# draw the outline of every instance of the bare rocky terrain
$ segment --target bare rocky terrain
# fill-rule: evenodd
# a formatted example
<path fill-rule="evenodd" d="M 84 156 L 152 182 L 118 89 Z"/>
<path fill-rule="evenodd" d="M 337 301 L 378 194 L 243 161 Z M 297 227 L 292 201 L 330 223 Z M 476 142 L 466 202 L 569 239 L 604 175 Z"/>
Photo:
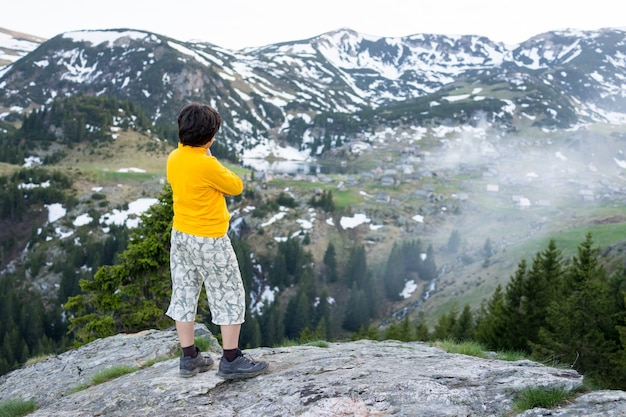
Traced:
<path fill-rule="evenodd" d="M 122 334 L 102 339 L 24 367 L 0 377 L 0 400 L 13 399 L 35 400 L 38 409 L 30 416 L 92 417 L 99 416 L 233 416 L 427 416 L 440 417 L 463 416 L 553 416 L 564 417 L 621 416 L 626 414 L 626 394 L 622 391 L 598 391 L 581 393 L 570 401 L 553 409 L 535 409 L 515 413 L 512 402 L 525 387 L 574 389 L 582 384 L 582 377 L 573 370 L 553 368 L 526 360 L 509 362 L 492 358 L 485 359 L 446 352 L 440 348 L 423 343 L 380 342 L 364 340 L 354 342 L 253 349 L 245 352 L 253 357 L 270 362 L 269 372 L 256 378 L 242 381 L 225 381 L 218 377 L 215 369 L 188 379 L 179 378 L 176 335 L 174 330 L 149 330 L 134 334 Z M 123 365 L 134 367 L 135 371 L 99 384 L 93 384 L 92 379 L 104 370 Z M 196 335 L 213 339 L 210 355 L 217 361 L 221 354 L 216 341 L 203 325 L 196 325 Z"/>

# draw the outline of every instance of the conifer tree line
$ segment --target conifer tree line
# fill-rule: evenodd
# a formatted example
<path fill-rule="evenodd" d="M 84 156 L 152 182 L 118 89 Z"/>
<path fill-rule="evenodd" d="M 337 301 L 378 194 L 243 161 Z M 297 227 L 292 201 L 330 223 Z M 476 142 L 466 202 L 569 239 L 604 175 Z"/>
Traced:
<path fill-rule="evenodd" d="M 62 249 L 64 256 L 60 259 L 48 259 L 44 250 L 30 256 L 24 266 L 30 277 L 37 276 L 42 270 L 60 276 L 60 284 L 57 292 L 44 297 L 40 291 L 32 288 L 32 281 L 18 271 L 4 270 L 0 276 L 0 314 L 3 318 L 0 322 L 0 375 L 6 373 L 33 356 L 61 351 L 71 345 L 71 337 L 67 335 L 67 323 L 62 319 L 63 313 L 61 306 L 67 298 L 81 292 L 78 282 L 91 274 L 84 267 L 89 266 L 96 269 L 101 265 L 115 262 L 116 254 L 126 247 L 127 233 L 126 228 L 113 226 L 105 240 L 94 240 L 88 233 L 76 235 L 74 240 L 63 242 Z M 3 238 L 0 250 L 0 267 L 5 268 L 9 254 L 20 249 L 15 247 L 17 242 L 26 239 L 31 247 L 36 244 L 45 244 L 47 233 L 52 231 L 51 225 L 35 225 L 32 230 L 24 230 L 23 225 L 33 225 L 26 220 L 36 218 L 43 205 L 52 203 L 73 204 L 71 195 L 72 181 L 68 176 L 57 171 L 40 168 L 19 169 L 9 176 L 0 176 L 0 220 L 3 225 Z M 77 239 L 82 244 L 76 245 Z"/>
<path fill-rule="evenodd" d="M 17 128 L 11 125 L 3 124 L 0 130 L 0 161 L 21 166 L 26 158 L 36 150 L 48 151 L 51 144 L 63 144 L 69 147 L 82 143 L 102 143 L 112 140 L 113 134 L 112 128 L 131 129 L 153 135 L 165 141 L 169 138 L 176 138 L 176 127 L 172 125 L 154 125 L 139 106 L 128 100 L 123 101 L 105 95 L 97 96 L 76 95 L 78 96 L 58 98 L 40 109 L 35 110 L 23 117 L 21 126 Z M 236 153 L 220 143 L 215 143 L 214 155 L 236 161 Z M 43 160 L 44 165 L 54 164 L 64 156 L 64 151 L 47 152 Z"/>
<path fill-rule="evenodd" d="M 32 207 L 38 207 L 43 204 L 58 203 L 62 203 L 66 201 L 68 197 L 64 191 L 72 187 L 72 181 L 68 176 L 57 171 L 50 171 L 40 168 L 33 168 L 31 169 L 21 169 L 9 176 L 0 176 L 0 220 L 7 220 L 19 221 L 25 216 L 30 215 L 29 210 Z"/>
<path fill-rule="evenodd" d="M 164 129 L 154 127 L 141 109 L 131 102 L 127 101 L 122 102 L 114 98 L 103 96 L 92 97 L 79 95 L 55 100 L 50 104 L 23 117 L 22 124 L 19 129 L 11 129 L 0 135 L 0 161 L 18 165 L 23 165 L 25 157 L 32 153 L 36 149 L 48 150 L 52 143 L 61 143 L 70 146 L 83 142 L 94 142 L 111 140 L 111 127 L 115 126 L 123 129 L 132 128 L 142 131 L 152 131 L 158 134 L 166 133 Z M 52 153 L 45 157 L 44 164 L 52 164 L 62 156 Z"/>
<path fill-rule="evenodd" d="M 78 143 L 86 141 L 99 141 L 111 139 L 111 127 L 116 126 L 123 129 L 131 128 L 143 131 L 153 129 L 152 124 L 140 108 L 128 100 L 123 102 L 109 96 L 87 96 L 80 95 L 53 101 L 51 105 L 35 111 L 25 117 L 21 128 L 17 133 L 17 137 L 28 140 L 53 141 L 64 143 Z"/>
<path fill-rule="evenodd" d="M 74 198 L 71 194 L 72 180 L 66 175 L 57 171 L 40 168 L 20 169 L 9 176 L 0 176 L 0 220 L 3 226 L 3 239 L 0 251 L 0 265 L 3 269 L 0 279 L 0 314 L 3 318 L 0 322 L 0 374 L 6 373 L 33 356 L 60 352 L 72 345 L 72 337 L 67 334 L 67 323 L 63 318 L 62 304 L 70 297 L 80 293 L 79 280 L 88 278 L 91 273 L 89 269 L 116 262 L 117 254 L 126 247 L 127 231 L 125 227 L 112 226 L 108 235 L 103 239 L 94 238 L 89 232 L 77 232 L 71 240 L 62 241 L 58 252 L 63 254 L 56 257 L 56 251 L 45 250 L 47 236 L 55 231 L 51 224 L 32 222 L 45 204 L 58 203 L 72 205 Z M 6 268 L 8 254 L 21 249 L 15 247 L 16 242 L 27 240 L 29 248 L 39 244 L 44 248 L 31 253 L 24 265 L 27 275 L 20 271 Z M 32 277 L 45 273 L 60 277 L 59 289 L 42 292 L 33 288 Z M 33 230 L 22 230 L 28 225 Z"/>
<path fill-rule="evenodd" d="M 405 285 L 406 281 L 412 279 L 416 281 L 419 279 L 427 281 L 430 281 L 436 277 L 437 269 L 434 258 L 434 249 L 430 244 L 426 251 L 423 250 L 421 240 L 416 241 L 405 242 L 400 245 L 396 243 L 393 247 L 388 259 L 383 277 L 383 283 L 386 295 L 390 300 L 397 301 L 401 299 L 401 293 Z"/>
<path fill-rule="evenodd" d="M 47 310 L 39 292 L 28 288 L 23 279 L 11 274 L 2 274 L 0 278 L 0 313 L 4 319 L 0 321 L 0 375 L 7 373 L 33 356 L 57 351 L 59 346 L 63 346 L 67 343 L 66 328 L 61 322 L 60 308 L 56 308 L 52 314 Z"/>
<path fill-rule="evenodd" d="M 16 368 L 30 358 L 47 354 L 60 353 L 73 345 L 73 335 L 68 334 L 68 323 L 63 318 L 65 314 L 62 307 L 66 300 L 82 291 L 79 285 L 79 280 L 89 280 L 91 273 L 84 266 L 89 265 L 96 269 L 102 265 L 116 262 L 116 254 L 126 247 L 127 233 L 125 227 L 113 227 L 105 240 L 92 240 L 88 234 L 80 235 L 82 245 L 78 245 L 68 242 L 64 245 L 64 257 L 49 264 L 41 253 L 29 260 L 26 266 L 32 276 L 42 269 L 47 269 L 52 274 L 60 275 L 60 284 L 57 292 L 44 298 L 40 290 L 32 288 L 32 283 L 21 274 L 6 272 L 0 275 L 0 313 L 4 319 L 0 321 L 0 376 Z"/>
<path fill-rule="evenodd" d="M 400 323 L 393 323 L 382 335 L 371 329 L 360 329 L 355 337 L 390 338 L 401 340 L 453 340 L 458 342 L 469 341 L 477 342 L 491 350 L 520 352 L 530 358 L 554 366 L 567 366 L 576 370 L 597 386 L 626 390 L 626 271 L 623 267 L 609 275 L 600 263 L 599 249 L 594 247 L 591 234 L 587 234 L 584 241 L 579 245 L 576 256 L 565 260 L 553 240 L 529 262 L 522 259 L 506 286 L 498 285 L 491 297 L 474 313 L 467 304 L 460 313 L 456 308 L 440 317 L 432 332 L 421 322 L 414 324 L 406 318 Z"/>

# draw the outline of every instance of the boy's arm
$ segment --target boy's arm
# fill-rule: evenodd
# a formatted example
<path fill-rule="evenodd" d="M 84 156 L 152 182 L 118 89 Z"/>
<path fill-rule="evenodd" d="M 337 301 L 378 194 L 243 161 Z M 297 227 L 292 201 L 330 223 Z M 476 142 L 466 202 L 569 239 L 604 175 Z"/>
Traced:
<path fill-rule="evenodd" d="M 210 178 L 211 186 L 226 196 L 232 196 L 239 195 L 243 190 L 243 182 L 239 176 L 232 171 L 222 165 L 215 157 L 211 157 L 211 173 Z M 208 148 L 206 153 L 209 153 Z"/>

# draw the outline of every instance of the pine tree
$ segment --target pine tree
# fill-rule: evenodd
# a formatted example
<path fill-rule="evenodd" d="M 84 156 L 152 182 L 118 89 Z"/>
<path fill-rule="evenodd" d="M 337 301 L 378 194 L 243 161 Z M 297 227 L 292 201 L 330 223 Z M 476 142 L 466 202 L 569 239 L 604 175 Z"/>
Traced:
<path fill-rule="evenodd" d="M 585 241 L 578 248 L 578 255 L 574 257 L 571 265 L 565 273 L 561 293 L 550 305 L 545 327 L 539 330 L 539 343 L 534 346 L 533 353 L 541 357 L 548 357 L 561 363 L 568 364 L 584 375 L 598 381 L 610 381 L 614 379 L 614 365 L 612 361 L 619 347 L 611 335 L 606 334 L 607 321 L 612 321 L 615 314 L 611 309 L 609 290 L 606 274 L 603 267 L 599 265 L 597 257 L 598 249 L 593 248 L 592 234 L 587 234 Z M 615 331 L 616 322 L 611 324 L 611 331 Z"/>
<path fill-rule="evenodd" d="M 537 341 L 539 328 L 545 324 L 548 306 L 560 284 L 561 274 L 561 257 L 560 252 L 556 247 L 555 243 L 552 239 L 547 248 L 542 252 L 537 253 L 534 259 L 532 267 L 529 271 L 525 258 L 520 262 L 516 271 L 507 284 L 503 297 L 502 311 L 498 313 L 500 317 L 494 317 L 492 311 L 489 316 L 482 319 L 486 320 L 478 334 L 482 337 L 486 336 L 483 331 L 488 322 L 497 327 L 498 341 L 489 336 L 489 343 L 492 348 L 506 349 L 524 351 L 530 353 L 532 344 Z"/>
<path fill-rule="evenodd" d="M 476 326 L 475 337 L 476 341 L 484 344 L 491 349 L 503 349 L 502 342 L 508 334 L 508 324 L 505 313 L 505 301 L 502 287 L 499 283 L 494 293 L 485 306 L 484 302 L 481 306 L 481 311 L 478 317 Z"/>
<path fill-rule="evenodd" d="M 44 323 L 43 316 L 45 315 L 43 304 L 38 293 L 33 293 L 28 304 L 22 305 L 20 314 L 19 325 L 20 334 L 26 346 L 27 346 L 34 352 L 40 338 L 44 335 L 44 331 L 43 327 Z M 22 358 L 27 359 L 28 355 Z"/>
<path fill-rule="evenodd" d="M 7 358 L 3 355 L 4 356 L 0 356 L 0 375 L 3 375 L 11 371 L 11 366 L 8 362 Z"/>
<path fill-rule="evenodd" d="M 241 327 L 240 345 L 246 348 L 252 348 L 260 346 L 262 341 L 260 327 L 258 319 L 253 315 L 251 313 L 249 309 L 246 309 L 245 318 L 245 325 Z"/>
<path fill-rule="evenodd" d="M 420 279 L 430 281 L 437 277 L 437 269 L 435 261 L 433 245 L 429 245 L 428 249 L 427 247 L 426 257 L 423 262 L 422 266 L 420 270 Z"/>
<path fill-rule="evenodd" d="M 398 325 L 394 320 L 387 328 L 385 332 L 384 339 L 387 340 L 395 340 L 400 341 L 401 339 L 400 330 Z"/>
<path fill-rule="evenodd" d="M 316 281 L 314 275 L 313 269 L 308 264 L 302 267 L 301 276 L 299 284 L 299 291 L 303 291 L 308 299 L 311 306 L 313 305 L 313 301 L 318 297 Z"/>
<path fill-rule="evenodd" d="M 333 199 L 331 190 L 323 190 L 318 201 L 315 196 L 310 199 L 309 204 L 313 207 L 319 207 L 323 210 L 328 213 L 335 211 L 335 205 Z"/>
<path fill-rule="evenodd" d="M 331 314 L 330 312 L 329 295 L 328 290 L 324 289 L 320 295 L 319 300 L 314 308 L 313 321 L 313 325 L 316 326 L 321 323 L 329 319 Z"/>
<path fill-rule="evenodd" d="M 259 323 L 261 331 L 262 346 L 274 346 L 283 342 L 285 338 L 285 328 L 281 312 L 279 301 L 277 299 L 275 302 L 271 303 L 261 317 L 259 317 Z"/>
<path fill-rule="evenodd" d="M 299 290 L 296 296 L 291 299 L 288 303 L 284 318 L 285 336 L 289 339 L 294 340 L 298 340 L 302 331 L 311 324 L 311 303 L 304 290 Z"/>
<path fill-rule="evenodd" d="M 3 357 L 10 366 L 12 366 L 18 362 L 18 358 L 15 351 L 17 346 L 21 343 L 18 339 L 18 333 L 16 328 L 12 327 L 7 329 L 2 337 L 2 347 Z"/>
<path fill-rule="evenodd" d="M 548 307 L 551 301 L 555 299 L 555 296 L 561 285 L 562 275 L 562 265 L 561 253 L 557 248 L 554 240 L 550 240 L 547 248 L 536 255 L 531 269 L 528 273 L 525 281 L 523 290 L 524 300 L 524 315 L 523 319 L 524 327 L 520 335 L 527 343 L 523 350 L 529 351 L 531 344 L 537 341 L 539 329 L 545 325 Z"/>
<path fill-rule="evenodd" d="M 0 356 L 3 360 L 0 370 L 0 375 L 16 367 L 24 362 L 32 355 L 52 353 L 64 347 L 64 335 L 65 327 L 61 321 L 61 316 L 58 308 L 47 308 L 39 291 L 31 289 L 27 286 L 22 286 L 20 277 L 5 273 L 0 276 L 0 317 Z M 56 328 L 51 327 L 52 322 Z M 23 300 L 28 300 L 27 304 Z"/>
<path fill-rule="evenodd" d="M 329 326 L 329 319 L 324 319 L 318 323 L 312 335 L 311 336 L 313 340 L 327 340 L 327 341 L 332 339 L 331 330 Z"/>
<path fill-rule="evenodd" d="M 367 327 L 369 324 L 369 318 L 367 302 L 365 292 L 357 287 L 356 281 L 352 287 L 349 298 L 346 305 L 346 309 L 342 326 L 345 330 L 352 331 L 357 331 L 362 326 Z"/>
<path fill-rule="evenodd" d="M 333 283 L 338 281 L 338 271 L 337 266 L 336 251 L 334 246 L 331 241 L 329 243 L 323 257 L 323 266 L 324 264 L 323 273 L 324 277 L 327 282 Z"/>
<path fill-rule="evenodd" d="M 374 276 L 371 270 L 368 269 L 358 284 L 359 288 L 363 290 L 365 295 L 366 301 L 368 307 L 367 311 L 370 318 L 375 318 L 378 313 L 379 301 L 378 299 L 379 289 L 374 279 Z"/>
<path fill-rule="evenodd" d="M 499 334 L 500 340 L 491 342 L 496 344 L 491 347 L 517 351 L 528 351 L 527 339 L 525 337 L 527 331 L 527 319 L 525 311 L 527 299 L 527 294 L 525 292 L 526 281 L 528 272 L 526 260 L 522 259 L 519 263 L 516 271 L 507 284 L 504 294 L 504 303 L 503 310 L 500 317 L 494 319 L 501 324 Z"/>
<path fill-rule="evenodd" d="M 618 319 L 619 323 L 616 329 L 618 331 L 621 348 L 616 353 L 613 359 L 613 362 L 620 377 L 615 381 L 615 385 L 624 389 L 626 386 L 626 316 L 624 308 L 621 308 L 622 312 Z M 621 294 L 623 294 L 622 301 L 623 305 L 626 305 L 626 292 L 622 290 Z M 625 275 L 623 269 L 620 274 L 623 278 Z"/>
<path fill-rule="evenodd" d="M 453 230 L 448 240 L 446 248 L 449 253 L 456 254 L 459 250 L 461 246 L 461 237 L 459 231 L 455 229 L 456 230 Z"/>
<path fill-rule="evenodd" d="M 452 330 L 452 337 L 456 340 L 460 342 L 465 341 L 469 341 L 473 340 L 475 327 L 474 323 L 474 319 L 470 309 L 469 305 L 465 305 L 465 306 L 458 318 Z"/>
<path fill-rule="evenodd" d="M 441 315 L 438 320 L 433 332 L 433 337 L 435 340 L 439 340 L 454 339 L 454 329 L 456 328 L 458 317 L 458 313 L 456 305 L 452 305 L 454 306 L 448 312 Z"/>
<path fill-rule="evenodd" d="M 365 252 L 364 246 L 360 245 L 358 246 L 352 247 L 350 251 L 346 269 L 346 285 L 350 287 L 355 283 L 357 283 L 361 281 L 367 272 L 367 266 Z"/>
<path fill-rule="evenodd" d="M 273 263 L 269 271 L 269 281 L 272 285 L 280 288 L 284 288 L 290 285 L 291 283 L 287 269 L 287 264 L 286 259 L 284 253 L 278 251 L 275 256 Z"/>
<path fill-rule="evenodd" d="M 169 263 L 169 254 L 172 213 L 172 197 L 171 188 L 166 187 L 159 197 L 159 202 L 151 207 L 142 217 L 141 225 L 134 229 L 128 247 L 120 256 L 120 263 L 116 265 L 106 265 L 97 270 L 93 280 L 80 280 L 83 293 L 69 298 L 64 308 L 73 315 L 70 318 L 70 330 L 76 337 L 78 343 L 84 343 L 121 332 L 135 332 L 148 328 L 164 328 L 171 325 L 172 321 L 164 315 L 170 300 L 171 286 Z"/>
<path fill-rule="evenodd" d="M 400 294 L 405 284 L 406 271 L 405 262 L 405 258 L 400 247 L 395 242 L 386 263 L 386 267 L 382 278 L 386 296 L 393 301 L 401 300 L 401 296 Z"/>
<path fill-rule="evenodd" d="M 399 338 L 398 340 L 406 342 L 416 340 L 408 315 L 405 315 L 400 325 L 399 330 Z"/>
<path fill-rule="evenodd" d="M 427 324 L 423 322 L 420 322 L 416 324 L 415 329 L 415 334 L 416 340 L 421 341 L 427 341 L 431 340 L 431 335 Z"/>
<path fill-rule="evenodd" d="M 402 258 L 402 264 L 407 272 L 421 273 L 423 262 L 423 250 L 421 241 L 419 239 L 412 241 L 403 243 L 400 249 Z"/>
<path fill-rule="evenodd" d="M 250 298 L 253 292 L 258 294 L 258 288 L 256 288 L 254 277 L 254 266 L 252 260 L 250 246 L 244 241 L 233 235 L 231 238 L 233 249 L 236 255 L 242 279 L 247 296 L 247 301 L 246 305 L 250 305 L 252 301 Z"/>

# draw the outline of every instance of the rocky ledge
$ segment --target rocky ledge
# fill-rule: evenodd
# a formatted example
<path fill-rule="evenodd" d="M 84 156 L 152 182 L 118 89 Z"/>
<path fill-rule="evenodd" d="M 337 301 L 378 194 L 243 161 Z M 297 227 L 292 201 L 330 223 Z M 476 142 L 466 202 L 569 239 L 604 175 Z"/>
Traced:
<path fill-rule="evenodd" d="M 217 376 L 216 368 L 186 380 L 178 376 L 177 340 L 175 330 L 151 330 L 133 334 L 122 334 L 99 340 L 12 372 L 0 378 L 0 399 L 35 399 L 38 409 L 29 416 L 148 416 L 152 417 L 189 416 L 239 417 L 278 416 L 430 416 L 510 416 L 516 394 L 526 387 L 562 387 L 569 389 L 582 385 L 582 377 L 574 371 L 554 368 L 526 360 L 510 362 L 449 353 L 424 343 L 381 342 L 365 340 L 341 343 L 329 343 L 327 347 L 303 346 L 252 349 L 245 352 L 254 358 L 270 362 L 270 371 L 262 376 L 242 381 L 225 381 Z M 535 408 L 516 416 L 626 416 L 626 392 L 605 390 L 582 394 L 564 406 L 549 410 Z M 105 369 L 117 365 L 138 367 L 136 371 L 97 385 L 91 383 L 93 376 Z M 198 324 L 196 332 L 214 339 L 212 355 L 217 362 L 221 353 L 216 341 L 204 326 Z"/>

